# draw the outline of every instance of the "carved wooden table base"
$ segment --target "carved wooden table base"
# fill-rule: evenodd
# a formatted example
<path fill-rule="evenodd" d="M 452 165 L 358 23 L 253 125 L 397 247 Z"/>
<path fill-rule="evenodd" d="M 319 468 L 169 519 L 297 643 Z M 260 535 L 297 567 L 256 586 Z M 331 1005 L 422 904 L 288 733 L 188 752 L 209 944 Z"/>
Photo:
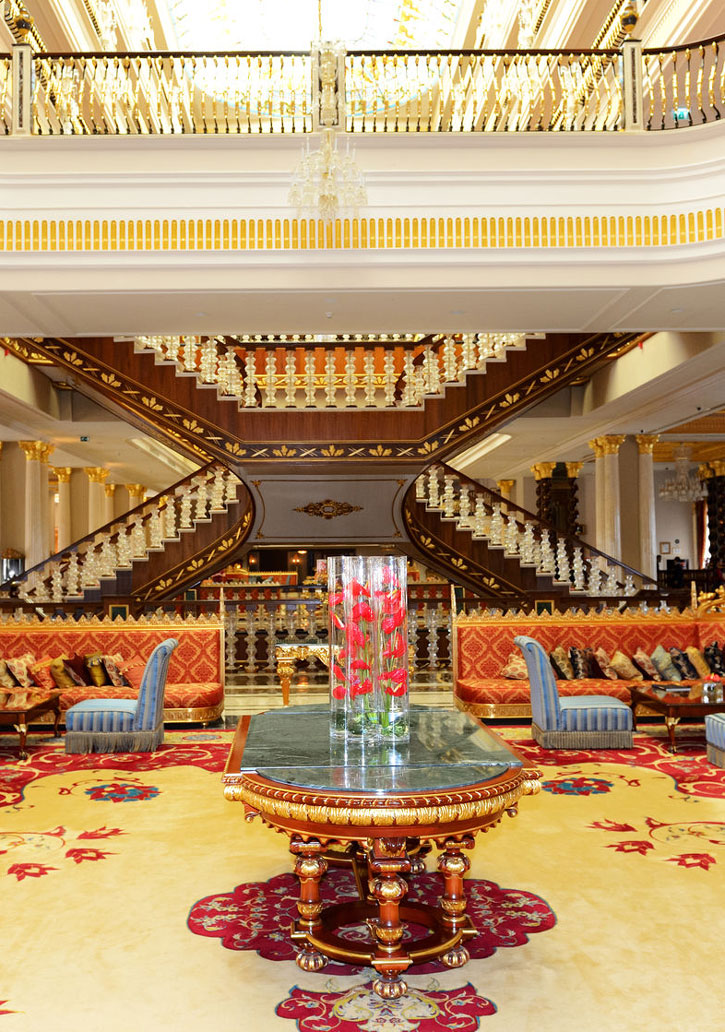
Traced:
<path fill-rule="evenodd" d="M 329 645 L 324 643 L 308 642 L 283 642 L 275 645 L 275 653 L 277 672 L 282 691 L 283 703 L 286 707 L 289 703 L 291 682 L 295 672 L 297 661 L 316 658 L 326 666 L 329 666 Z"/>

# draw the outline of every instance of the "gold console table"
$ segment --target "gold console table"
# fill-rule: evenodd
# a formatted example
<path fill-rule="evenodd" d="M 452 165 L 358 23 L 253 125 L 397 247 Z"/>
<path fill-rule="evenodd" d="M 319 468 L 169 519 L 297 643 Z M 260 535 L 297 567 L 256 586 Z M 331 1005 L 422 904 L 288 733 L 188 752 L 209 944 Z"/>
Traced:
<path fill-rule="evenodd" d="M 290 688 L 297 661 L 315 658 L 329 668 L 329 645 L 321 642 L 282 642 L 275 645 L 275 655 L 277 671 L 282 690 L 283 703 L 285 706 L 289 705 Z"/>

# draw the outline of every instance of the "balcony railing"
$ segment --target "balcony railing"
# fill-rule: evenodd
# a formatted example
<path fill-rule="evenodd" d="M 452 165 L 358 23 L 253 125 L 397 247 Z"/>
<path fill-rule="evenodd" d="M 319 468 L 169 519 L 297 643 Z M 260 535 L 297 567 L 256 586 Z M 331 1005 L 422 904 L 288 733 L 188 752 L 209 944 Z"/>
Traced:
<path fill-rule="evenodd" d="M 664 50 L 641 50 L 639 43 L 626 42 L 621 50 L 527 51 L 348 52 L 345 57 L 344 126 L 351 133 L 603 132 L 633 128 L 668 129 L 718 121 L 725 104 L 725 35 L 700 43 Z M 309 53 L 138 53 L 34 54 L 26 44 L 18 44 L 11 55 L 0 55 L 0 131 L 38 135 L 301 134 L 313 132 L 314 101 Z M 29 76 L 33 86 L 13 92 L 12 83 L 26 83 Z M 13 76 L 13 66 L 23 64 L 24 73 Z"/>

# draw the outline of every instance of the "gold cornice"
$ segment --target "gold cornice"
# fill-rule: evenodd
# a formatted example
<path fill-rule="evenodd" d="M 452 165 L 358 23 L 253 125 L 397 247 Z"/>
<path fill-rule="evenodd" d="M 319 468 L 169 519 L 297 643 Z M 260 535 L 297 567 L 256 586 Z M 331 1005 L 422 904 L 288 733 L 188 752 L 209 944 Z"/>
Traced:
<path fill-rule="evenodd" d="M 93 483 L 103 483 L 109 474 L 109 470 L 102 467 L 85 467 L 84 471 L 88 477 L 89 481 Z"/>
<path fill-rule="evenodd" d="M 638 446 L 638 450 L 640 454 L 653 454 L 654 448 L 659 440 L 659 434 L 637 434 L 635 438 Z"/>
<path fill-rule="evenodd" d="M 583 468 L 583 462 L 566 462 L 565 464 L 567 472 L 567 477 L 570 479 L 576 479 Z"/>
<path fill-rule="evenodd" d="M 24 452 L 28 461 L 32 460 L 47 463 L 50 455 L 54 449 L 54 445 L 41 441 L 18 441 L 19 446 Z"/>
<path fill-rule="evenodd" d="M 51 466 L 50 469 L 51 473 L 55 476 L 59 483 L 67 483 L 70 481 L 72 473 L 72 467 L 61 467 Z"/>
<path fill-rule="evenodd" d="M 545 462 L 541 463 L 538 463 L 530 467 L 536 481 L 539 481 L 544 479 L 551 478 L 556 465 L 556 462 Z"/>

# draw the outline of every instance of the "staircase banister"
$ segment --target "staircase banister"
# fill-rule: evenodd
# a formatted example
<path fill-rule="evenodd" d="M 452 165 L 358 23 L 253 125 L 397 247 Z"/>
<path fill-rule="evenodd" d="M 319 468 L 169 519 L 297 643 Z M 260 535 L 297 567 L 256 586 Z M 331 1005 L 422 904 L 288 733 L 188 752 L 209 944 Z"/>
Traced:
<path fill-rule="evenodd" d="M 118 536 L 119 531 L 110 534 L 110 529 L 116 524 L 134 515 L 141 515 L 144 523 L 152 514 L 141 512 L 148 506 L 162 497 L 174 492 L 188 481 L 201 474 L 209 472 L 213 467 L 223 465 L 217 460 L 213 459 L 204 466 L 182 478 L 174 484 L 139 504 L 125 513 L 89 533 L 58 552 L 49 556 L 29 569 L 24 571 L 22 575 L 15 577 L 0 585 L 0 593 L 5 593 L 13 586 L 28 578 L 32 573 L 37 572 L 53 562 L 61 562 L 79 549 L 82 545 L 93 544 L 97 546 L 95 539 L 98 535 L 109 534 L 109 540 Z"/>
<path fill-rule="evenodd" d="M 643 55 L 657 55 L 661 54 L 665 56 L 688 51 L 694 52 L 701 47 L 707 47 L 711 45 L 725 42 L 725 32 L 718 35 L 704 40 L 664 47 L 644 48 L 642 51 Z"/>
<path fill-rule="evenodd" d="M 585 550 L 586 553 L 606 560 L 607 564 L 612 564 L 638 578 L 644 583 L 650 583 L 657 586 L 657 581 L 649 576 L 621 561 L 601 551 L 589 543 L 578 537 L 559 530 L 551 523 L 524 509 L 520 506 L 472 478 L 439 460 L 437 464 L 448 474 L 467 482 L 473 489 L 486 493 L 508 510 L 513 509 L 527 521 L 534 521 L 538 526 L 551 532 L 570 543 Z"/>

